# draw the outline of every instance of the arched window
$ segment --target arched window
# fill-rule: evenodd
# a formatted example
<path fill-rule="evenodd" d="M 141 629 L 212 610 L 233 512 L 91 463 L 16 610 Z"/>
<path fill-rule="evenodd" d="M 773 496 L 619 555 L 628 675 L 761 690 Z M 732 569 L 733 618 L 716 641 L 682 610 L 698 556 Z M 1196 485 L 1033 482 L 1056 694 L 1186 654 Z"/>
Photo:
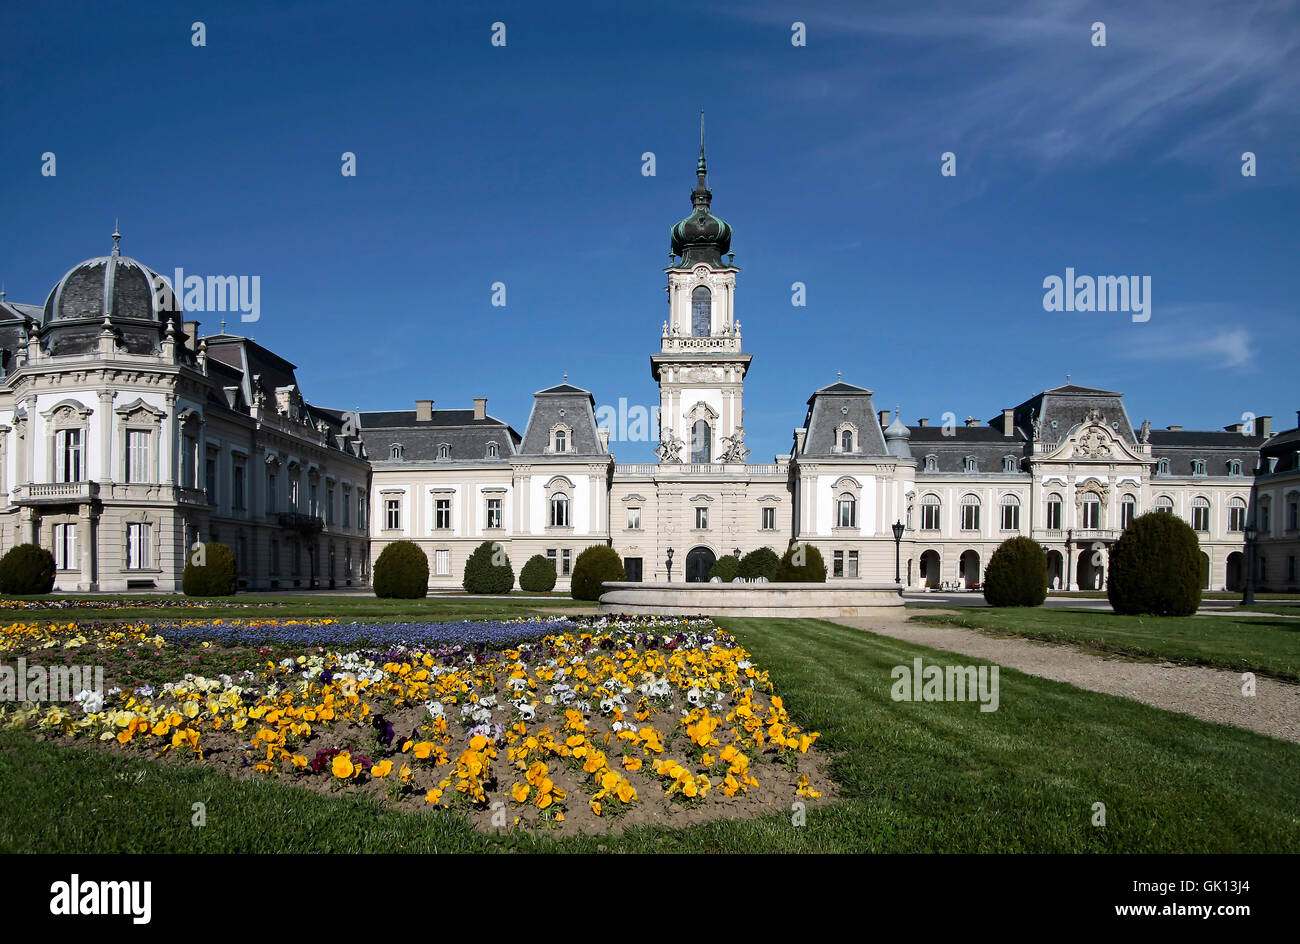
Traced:
<path fill-rule="evenodd" d="M 711 333 L 711 291 L 707 286 L 701 285 L 695 288 L 692 294 L 692 337 L 708 337 Z"/>
<path fill-rule="evenodd" d="M 1237 533 L 1244 532 L 1246 524 L 1246 503 L 1240 498 L 1231 498 L 1228 503 L 1228 531 Z"/>
<path fill-rule="evenodd" d="M 1172 513 L 1174 509 L 1173 500 L 1167 496 L 1159 496 L 1156 500 L 1154 507 L 1155 512 Z"/>
<path fill-rule="evenodd" d="M 554 452 L 561 453 L 567 451 L 567 432 L 564 430 L 556 430 L 554 440 Z"/>
<path fill-rule="evenodd" d="M 1016 457 L 1012 455 L 1006 455 L 1003 460 L 1003 472 L 1010 473 L 1016 471 Z"/>
<path fill-rule="evenodd" d="M 1006 531 L 1018 531 L 1020 520 L 1020 506 L 1019 499 L 1014 495 L 1007 494 L 1001 500 L 1001 530 Z"/>
<path fill-rule="evenodd" d="M 941 526 L 941 502 L 938 496 L 928 495 L 922 499 L 921 508 L 921 530 L 938 531 Z"/>
<path fill-rule="evenodd" d="M 1162 458 L 1158 460 L 1157 469 L 1157 475 L 1170 475 L 1170 460 L 1167 458 Z"/>
<path fill-rule="evenodd" d="M 390 460 L 399 460 L 403 458 L 403 446 L 398 443 L 390 444 L 390 452 L 389 456 Z"/>
<path fill-rule="evenodd" d="M 1079 527 L 1086 530 L 1096 530 L 1101 528 L 1101 505 L 1100 498 L 1095 494 L 1086 494 L 1083 499 L 1081 505 L 1082 520 Z"/>
<path fill-rule="evenodd" d="M 937 455 L 927 455 L 925 458 L 925 472 L 937 472 Z"/>
<path fill-rule="evenodd" d="M 967 495 L 961 501 L 961 530 L 978 531 L 980 527 L 980 502 L 977 496 Z"/>
<path fill-rule="evenodd" d="M 1046 526 L 1049 531 L 1058 531 L 1062 530 L 1062 496 L 1058 493 L 1051 493 L 1047 496 L 1046 509 Z"/>
<path fill-rule="evenodd" d="M 1135 497 L 1131 495 L 1124 495 L 1121 501 L 1121 519 L 1120 523 L 1122 529 L 1127 529 L 1136 515 L 1137 502 Z"/>
<path fill-rule="evenodd" d="M 963 459 L 963 468 L 966 473 L 975 473 L 977 470 L 977 462 L 974 456 L 968 456 Z"/>
<path fill-rule="evenodd" d="M 1197 458 L 1192 460 L 1193 474 L 1197 476 L 1204 476 L 1206 473 L 1206 460 Z"/>
<path fill-rule="evenodd" d="M 569 527 L 570 518 L 569 513 L 570 503 L 567 495 L 560 493 L 552 496 L 550 504 L 550 523 L 552 527 Z"/>
<path fill-rule="evenodd" d="M 451 448 L 449 444 L 444 443 L 439 445 L 438 450 L 438 458 L 443 459 L 449 459 L 450 457 Z"/>
<path fill-rule="evenodd" d="M 850 492 L 840 494 L 837 505 L 837 526 L 843 528 L 856 528 L 856 499 Z"/>
<path fill-rule="evenodd" d="M 497 442 L 488 442 L 486 452 L 487 458 L 494 459 L 499 457 L 499 448 Z"/>
<path fill-rule="evenodd" d="M 850 453 L 854 451 L 853 436 L 853 431 L 849 429 L 845 429 L 841 431 L 840 442 L 840 446 L 841 452 Z"/>
<path fill-rule="evenodd" d="M 711 428 L 705 420 L 701 419 L 695 422 L 692 429 L 691 458 L 692 463 L 706 463 L 711 462 Z"/>
<path fill-rule="evenodd" d="M 1191 522 L 1193 530 L 1200 532 L 1208 532 L 1210 528 L 1210 503 L 1205 497 L 1198 497 L 1193 500 L 1191 507 Z"/>
<path fill-rule="evenodd" d="M 1228 461 L 1228 474 L 1232 476 L 1238 476 L 1242 475 L 1242 463 L 1240 459 L 1233 459 Z"/>

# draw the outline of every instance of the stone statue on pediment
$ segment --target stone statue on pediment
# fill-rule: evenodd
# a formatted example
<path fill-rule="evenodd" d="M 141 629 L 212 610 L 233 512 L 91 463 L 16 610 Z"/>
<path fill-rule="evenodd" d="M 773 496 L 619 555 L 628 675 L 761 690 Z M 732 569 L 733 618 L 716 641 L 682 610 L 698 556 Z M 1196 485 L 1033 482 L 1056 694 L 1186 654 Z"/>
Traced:
<path fill-rule="evenodd" d="M 656 454 L 662 462 L 680 462 L 680 454 L 685 442 L 676 436 L 671 427 L 663 432 L 659 446 L 656 450 Z"/>
<path fill-rule="evenodd" d="M 738 426 L 732 436 L 723 437 L 722 442 L 726 445 L 720 460 L 724 462 L 744 462 L 751 453 L 744 443 L 745 431 L 743 426 Z"/>
<path fill-rule="evenodd" d="M 1139 438 L 1140 442 L 1144 444 L 1149 443 L 1150 439 L 1151 423 L 1149 419 L 1145 419 L 1142 424 Z"/>

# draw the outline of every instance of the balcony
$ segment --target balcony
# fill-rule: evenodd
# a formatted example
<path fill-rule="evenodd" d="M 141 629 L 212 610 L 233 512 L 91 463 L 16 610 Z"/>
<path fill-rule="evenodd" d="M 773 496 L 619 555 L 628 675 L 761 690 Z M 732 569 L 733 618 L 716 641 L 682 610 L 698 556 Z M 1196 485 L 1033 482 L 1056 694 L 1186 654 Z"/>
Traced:
<path fill-rule="evenodd" d="M 90 481 L 55 483 L 33 483 L 16 487 L 11 495 L 14 503 L 20 505 L 43 505 L 89 503 L 98 499 L 99 491 L 98 483 Z"/>
<path fill-rule="evenodd" d="M 1083 529 L 1068 532 L 1070 538 L 1075 544 L 1088 543 L 1096 541 L 1105 542 L 1112 542 L 1117 541 L 1122 532 L 1118 530 L 1094 529 Z"/>
<path fill-rule="evenodd" d="M 290 529 L 305 535 L 317 534 L 323 530 L 323 521 L 319 516 L 292 512 L 286 512 L 277 514 L 278 525 L 282 528 Z"/>

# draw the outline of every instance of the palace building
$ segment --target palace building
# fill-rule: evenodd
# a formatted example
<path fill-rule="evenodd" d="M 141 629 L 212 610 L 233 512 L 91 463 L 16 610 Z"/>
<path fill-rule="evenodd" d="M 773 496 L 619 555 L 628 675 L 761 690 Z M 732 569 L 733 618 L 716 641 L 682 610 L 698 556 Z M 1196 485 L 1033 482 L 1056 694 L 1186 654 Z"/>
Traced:
<path fill-rule="evenodd" d="M 1257 586 L 1296 590 L 1300 544 L 1300 429 L 1272 435 L 1269 416 L 1211 432 L 1133 425 L 1120 393 L 1070 383 L 1037 394 L 982 421 L 904 424 L 896 412 L 876 409 L 871 389 L 841 380 L 813 392 L 789 452 L 768 463 L 748 462 L 743 397 L 752 357 L 744 350 L 730 225 L 713 214 L 702 145 L 689 215 L 672 227 L 667 283 L 669 313 L 648 362 L 660 399 L 657 462 L 617 463 L 589 391 L 567 382 L 538 391 L 522 432 L 488 412 L 486 397 L 462 410 L 418 399 L 413 410 L 345 412 L 308 405 L 299 388 L 293 364 L 250 339 L 226 333 L 201 338 L 154 272 L 118 250 L 76 265 L 55 285 L 43 306 L 0 302 L 0 549 L 33 540 L 55 553 L 58 590 L 179 590 L 186 555 L 198 541 L 222 541 L 235 552 L 241 587 L 253 590 L 367 586 L 370 560 L 394 540 L 412 540 L 427 552 L 432 589 L 458 588 L 469 553 L 483 541 L 501 542 L 517 572 L 534 553 L 553 560 L 563 591 L 580 550 L 600 542 L 618 550 L 631 580 L 704 580 L 717 557 L 806 540 L 820 548 L 831 579 L 895 580 L 895 565 L 906 588 L 976 587 L 993 550 L 1011 535 L 1030 535 L 1047 549 L 1052 586 L 1064 589 L 1104 588 L 1104 553 L 1135 515 L 1156 509 L 1181 516 L 1199 533 L 1206 589 L 1238 589 L 1247 577 L 1246 538 L 1258 528 Z"/>

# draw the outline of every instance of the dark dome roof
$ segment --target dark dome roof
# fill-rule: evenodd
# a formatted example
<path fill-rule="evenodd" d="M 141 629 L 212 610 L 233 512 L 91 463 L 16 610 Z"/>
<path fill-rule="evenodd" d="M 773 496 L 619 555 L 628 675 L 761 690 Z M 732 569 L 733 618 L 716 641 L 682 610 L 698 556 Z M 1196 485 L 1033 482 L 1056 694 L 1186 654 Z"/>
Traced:
<path fill-rule="evenodd" d="M 700 263 L 707 263 L 719 267 L 723 265 L 721 256 L 729 251 L 732 237 L 732 228 L 728 223 L 712 214 L 710 208 L 712 195 L 706 184 L 706 161 L 702 145 L 697 168 L 697 186 L 691 195 L 694 209 L 690 215 L 673 226 L 671 233 L 671 252 L 682 257 L 681 266 L 690 266 Z"/>
<path fill-rule="evenodd" d="M 59 322 L 79 320 L 102 321 L 106 312 L 115 321 L 122 319 L 164 322 L 168 313 L 158 304 L 167 298 L 155 296 L 154 287 L 163 283 L 157 273 L 135 260 L 121 255 L 115 245 L 112 254 L 86 260 L 71 269 L 54 287 L 45 304 L 42 319 L 44 327 Z"/>

